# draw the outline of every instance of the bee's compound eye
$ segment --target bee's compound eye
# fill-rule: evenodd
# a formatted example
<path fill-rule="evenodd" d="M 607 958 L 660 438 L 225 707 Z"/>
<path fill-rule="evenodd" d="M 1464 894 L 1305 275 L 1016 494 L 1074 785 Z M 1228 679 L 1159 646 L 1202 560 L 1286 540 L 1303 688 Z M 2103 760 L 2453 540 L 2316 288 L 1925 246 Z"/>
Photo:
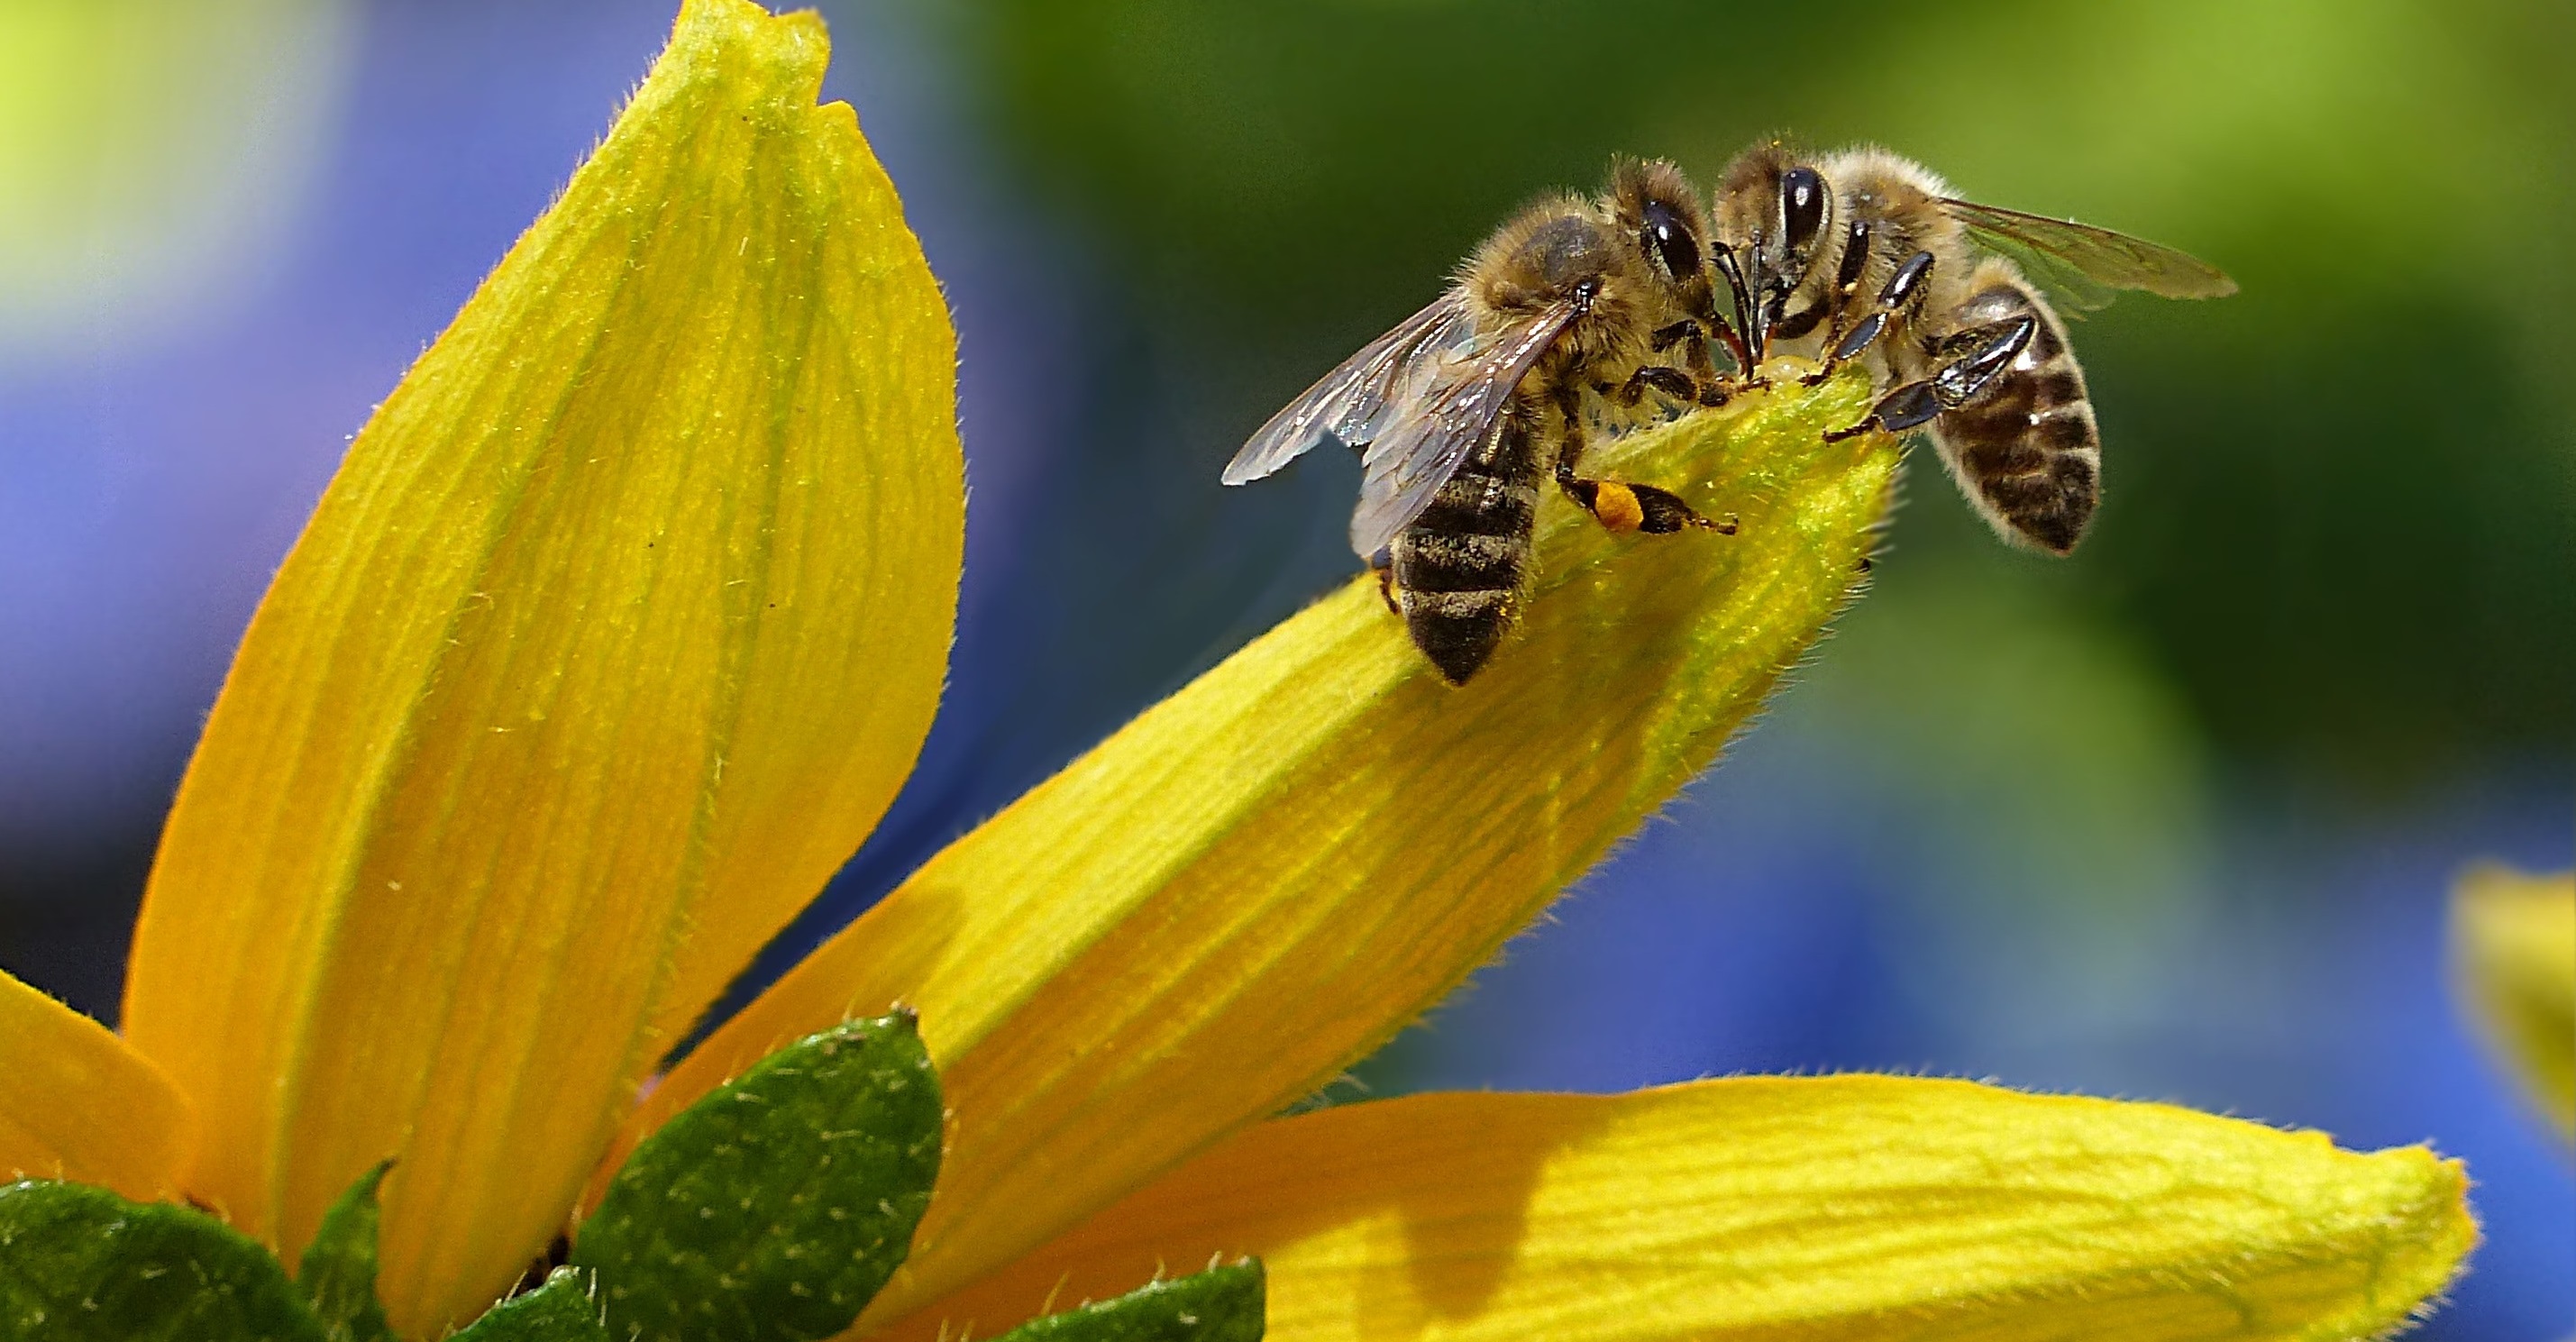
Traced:
<path fill-rule="evenodd" d="M 1649 202 L 1644 209 L 1643 241 L 1660 260 L 1669 274 L 1677 279 L 1697 274 L 1702 264 L 1699 246 L 1691 231 L 1675 211 L 1661 202 Z"/>
<path fill-rule="evenodd" d="M 1782 244 L 1787 255 L 1804 256 L 1811 251 L 1823 226 L 1825 209 L 1825 188 L 1819 174 L 1811 168 L 1796 167 L 1783 174 L 1780 185 Z"/>

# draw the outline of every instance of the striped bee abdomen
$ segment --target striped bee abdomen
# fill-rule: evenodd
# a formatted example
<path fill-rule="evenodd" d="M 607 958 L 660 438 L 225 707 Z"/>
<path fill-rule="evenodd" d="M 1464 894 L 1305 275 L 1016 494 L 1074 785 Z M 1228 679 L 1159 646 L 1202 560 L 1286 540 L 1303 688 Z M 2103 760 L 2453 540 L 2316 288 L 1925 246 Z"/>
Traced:
<path fill-rule="evenodd" d="M 1517 409 L 1506 415 L 1495 437 L 1465 460 L 1435 494 L 1427 508 L 1391 541 L 1392 588 L 1413 642 L 1451 684 L 1463 684 L 1483 666 L 1513 622 L 1531 547 L 1541 473 L 1527 414 Z"/>
<path fill-rule="evenodd" d="M 1939 414 L 1932 424 L 1934 440 L 1946 465 L 1979 510 L 2006 540 L 2020 540 L 2061 555 L 2074 549 L 2099 502 L 2100 449 L 2098 431 L 2080 367 L 2070 351 L 2062 321 L 2037 293 L 2016 277 L 2005 277 L 1981 289 L 1958 309 L 1956 329 L 1969 331 L 2028 315 L 2037 319 L 2029 340 L 2012 364 L 1968 404 Z"/>

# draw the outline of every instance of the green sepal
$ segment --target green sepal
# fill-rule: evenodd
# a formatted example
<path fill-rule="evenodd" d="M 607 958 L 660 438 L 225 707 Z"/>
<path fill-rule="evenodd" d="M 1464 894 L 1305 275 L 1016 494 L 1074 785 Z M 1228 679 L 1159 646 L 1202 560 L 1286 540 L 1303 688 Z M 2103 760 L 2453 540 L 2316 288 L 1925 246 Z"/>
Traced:
<path fill-rule="evenodd" d="M 294 1281 L 332 1342 L 391 1342 L 395 1337 L 374 1290 L 378 1267 L 377 1245 L 380 1216 L 378 1190 L 393 1162 L 387 1159 L 360 1177 L 327 1212 L 303 1255 Z"/>
<path fill-rule="evenodd" d="M 1248 1259 L 1236 1264 L 1214 1267 L 1188 1277 L 1152 1283 L 1115 1299 L 1036 1319 L 1002 1335 L 996 1342 L 1259 1342 L 1266 1325 L 1266 1275 L 1260 1260 Z"/>
<path fill-rule="evenodd" d="M 0 1342 L 325 1342 L 325 1333 L 275 1257 L 265 1247 L 205 1214 L 173 1204 L 130 1202 L 100 1187 L 52 1181 L 26 1181 L 0 1187 Z"/>
<path fill-rule="evenodd" d="M 596 1272 L 612 1333 L 644 1342 L 770 1342 L 830 1337 L 846 1329 L 904 1259 L 938 1171 L 944 1113 L 938 1081 L 909 1011 L 826 1030 L 783 1049 L 686 1109 L 634 1150 L 577 1236 L 569 1262 Z"/>
<path fill-rule="evenodd" d="M 469 1326 L 451 1336 L 447 1342 L 606 1342 L 611 1336 L 603 1322 L 586 1273 L 567 1267 L 556 1268 L 536 1290 L 503 1300 Z"/>

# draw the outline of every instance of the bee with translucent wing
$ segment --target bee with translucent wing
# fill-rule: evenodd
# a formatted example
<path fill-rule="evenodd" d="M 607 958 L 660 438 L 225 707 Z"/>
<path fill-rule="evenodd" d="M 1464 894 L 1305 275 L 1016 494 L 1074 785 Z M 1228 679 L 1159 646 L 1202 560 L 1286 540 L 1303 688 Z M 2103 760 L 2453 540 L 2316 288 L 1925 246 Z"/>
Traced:
<path fill-rule="evenodd" d="M 1803 351 L 1818 360 L 1817 381 L 1843 363 L 1864 358 L 1880 376 L 1881 396 L 1864 419 L 1833 436 L 1927 428 L 1942 461 L 1970 500 L 2004 539 L 2065 555 L 2077 544 L 2098 506 L 2100 486 L 2100 432 L 2062 320 L 2014 257 L 2082 299 L 2091 288 L 2139 290 L 2173 298 L 2219 298 L 2237 287 L 2224 273 L 2178 250 L 2104 229 L 1961 200 L 1929 169 L 1881 149 L 1859 148 L 1809 159 L 1774 141 L 1749 148 L 1729 165 L 1718 186 L 1712 214 L 1717 266 L 1735 289 L 1737 320 L 1756 356 Z"/>
<path fill-rule="evenodd" d="M 1621 162 L 1601 198 L 1551 198 L 1527 208 L 1479 247 L 1443 295 L 1345 361 L 1258 429 L 1223 471 L 1227 485 L 1262 478 L 1329 438 L 1359 451 L 1364 479 L 1349 531 L 1354 552 L 1375 563 L 1383 550 L 1386 591 L 1414 643 L 1450 683 L 1463 684 L 1488 661 L 1516 618 L 1545 477 L 1611 530 L 1665 534 L 1693 528 L 1732 532 L 1732 521 L 1710 521 L 1667 490 L 1582 476 L 1578 469 L 1593 418 L 1615 425 L 1648 409 L 1648 399 L 1689 405 L 1718 383 L 1708 344 L 1720 340 L 1741 360 L 1744 345 L 1715 311 L 1702 213 L 1694 190 L 1670 164 Z"/>

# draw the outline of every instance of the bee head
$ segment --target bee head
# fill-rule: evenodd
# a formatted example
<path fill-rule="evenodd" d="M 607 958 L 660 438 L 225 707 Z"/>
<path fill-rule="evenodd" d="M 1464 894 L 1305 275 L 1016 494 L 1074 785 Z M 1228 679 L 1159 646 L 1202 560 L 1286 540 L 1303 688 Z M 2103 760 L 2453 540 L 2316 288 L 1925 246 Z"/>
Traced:
<path fill-rule="evenodd" d="M 1622 160 L 1614 165 L 1608 203 L 1619 234 L 1633 242 L 1657 278 L 1668 285 L 1685 286 L 1704 281 L 1708 259 L 1705 241 L 1708 229 L 1695 193 L 1676 167 L 1667 161 Z"/>
<path fill-rule="evenodd" d="M 1621 268 L 1656 295 L 1647 301 L 1650 309 L 1680 314 L 1714 328 L 1723 324 L 1714 305 L 1709 224 L 1696 190 L 1673 163 L 1661 160 L 1621 160 L 1614 162 L 1610 186 L 1602 202 L 1609 230 L 1629 258 Z"/>
<path fill-rule="evenodd" d="M 1743 152 L 1727 166 L 1715 192 L 1715 223 L 1718 242 L 1736 251 L 1748 269 L 1747 279 L 1769 296 L 1784 294 L 1801 284 L 1814 264 L 1833 213 L 1832 193 L 1820 173 L 1784 143 L 1769 140 Z"/>

